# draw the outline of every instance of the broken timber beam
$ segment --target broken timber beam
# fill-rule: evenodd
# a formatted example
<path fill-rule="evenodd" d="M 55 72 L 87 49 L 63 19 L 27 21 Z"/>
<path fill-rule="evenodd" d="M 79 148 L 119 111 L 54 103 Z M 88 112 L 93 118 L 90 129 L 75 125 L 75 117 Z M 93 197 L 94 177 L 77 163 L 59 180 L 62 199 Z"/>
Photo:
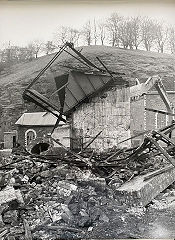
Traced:
<path fill-rule="evenodd" d="M 146 138 L 145 138 L 142 144 L 140 145 L 142 146 L 140 146 L 132 153 L 127 157 L 131 159 L 132 159 L 136 156 L 142 152 L 147 149 L 150 143 L 148 139 Z"/>
<path fill-rule="evenodd" d="M 124 151 L 125 149 L 126 151 L 126 148 L 122 148 L 124 149 L 121 149 L 117 151 L 106 159 L 105 161 L 106 163 L 110 161 L 114 161 L 111 159 L 116 156 L 117 155 L 118 155 Z"/>
<path fill-rule="evenodd" d="M 156 140 L 151 137 L 147 137 L 149 136 L 145 137 L 152 143 L 156 146 L 156 147 L 165 157 L 168 161 L 170 163 L 175 167 L 175 159 L 174 159 L 169 155 L 165 149 L 158 144 Z"/>
<path fill-rule="evenodd" d="M 145 108 L 145 110 L 154 112 L 167 115 L 174 116 L 175 116 L 175 114 L 170 112 L 160 110 L 149 108 Z"/>
<path fill-rule="evenodd" d="M 2 240 L 4 236 L 8 233 L 8 230 L 7 229 L 5 230 L 4 231 L 0 233 L 0 239 Z"/>
<path fill-rule="evenodd" d="M 151 173 L 147 176 L 144 177 L 144 181 L 151 179 L 151 178 L 156 176 L 167 171 L 171 170 L 171 169 L 175 167 L 171 165 L 168 166 L 162 169 L 160 169 L 155 172 Z"/>
<path fill-rule="evenodd" d="M 169 145 L 173 145 L 175 148 L 175 143 L 168 137 L 164 134 L 164 133 L 153 130 L 155 131 L 152 132 L 154 137 L 154 135 L 160 135 L 158 136 L 163 137 L 160 139 L 161 141 L 162 139 L 162 138 L 165 139 L 168 143 Z"/>
<path fill-rule="evenodd" d="M 93 136 L 93 138 L 83 149 L 83 151 L 89 147 L 94 141 L 102 132 L 101 130 L 94 138 Z"/>
<path fill-rule="evenodd" d="M 69 153 L 77 158 L 86 164 L 87 166 L 92 167 L 92 164 L 86 159 L 82 157 L 76 153 L 72 151 L 66 147 L 61 143 L 57 140 L 51 137 L 50 137 L 52 141 L 54 141 L 56 143 Z"/>
<path fill-rule="evenodd" d="M 32 235 L 30 227 L 27 220 L 25 219 L 23 219 L 23 221 L 25 232 L 25 240 L 32 240 Z"/>

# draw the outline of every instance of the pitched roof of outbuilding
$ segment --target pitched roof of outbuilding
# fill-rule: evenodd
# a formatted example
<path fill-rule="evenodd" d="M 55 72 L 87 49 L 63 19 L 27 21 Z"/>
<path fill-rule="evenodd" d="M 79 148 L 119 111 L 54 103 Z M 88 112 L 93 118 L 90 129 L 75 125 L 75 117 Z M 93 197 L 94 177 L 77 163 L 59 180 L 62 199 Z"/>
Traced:
<path fill-rule="evenodd" d="M 50 113 L 42 112 L 33 112 L 31 113 L 25 113 L 19 118 L 15 124 L 17 125 L 26 126 L 53 126 L 55 125 L 57 120 L 56 116 L 55 116 Z M 62 122 L 60 122 L 60 124 L 65 124 Z"/>

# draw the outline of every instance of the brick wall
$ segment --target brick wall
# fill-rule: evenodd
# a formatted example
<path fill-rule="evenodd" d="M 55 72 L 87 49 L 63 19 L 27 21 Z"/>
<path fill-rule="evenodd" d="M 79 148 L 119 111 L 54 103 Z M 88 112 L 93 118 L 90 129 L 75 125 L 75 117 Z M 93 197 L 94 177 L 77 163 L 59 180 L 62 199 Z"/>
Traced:
<path fill-rule="evenodd" d="M 151 108 L 159 110 L 167 111 L 164 103 L 158 94 L 154 93 L 156 94 L 151 94 L 146 96 L 146 106 L 147 108 Z M 153 112 L 147 111 L 146 114 L 146 122 L 147 130 L 150 130 L 155 128 L 155 115 L 157 115 Z M 158 113 L 157 117 L 158 119 L 158 128 L 165 126 L 166 126 L 166 115 Z M 168 97 L 169 99 L 173 104 L 175 107 L 175 93 L 168 93 Z M 169 119 L 168 123 L 170 123 L 172 119 L 172 117 L 169 117 Z"/>
<path fill-rule="evenodd" d="M 18 143 L 20 143 L 20 145 L 25 146 L 25 132 L 30 129 L 34 129 L 32 130 L 36 131 L 37 137 L 41 137 L 41 138 L 45 135 L 47 135 L 47 133 L 51 133 L 51 132 L 53 128 L 51 125 L 51 127 L 49 126 L 41 126 L 43 127 L 39 126 L 18 126 L 18 131 L 17 129 L 18 135 Z"/>
<path fill-rule="evenodd" d="M 111 148 L 118 145 L 118 142 L 130 137 L 130 105 L 129 88 L 113 88 L 113 89 L 104 93 L 101 93 L 97 96 L 91 99 L 90 103 L 84 103 L 75 110 L 72 115 L 72 127 L 75 134 L 73 138 L 77 137 L 78 139 L 82 134 L 83 139 L 83 143 L 88 142 L 102 130 L 101 135 L 91 144 L 91 148 L 101 151 Z M 130 140 L 119 145 L 118 147 L 130 147 Z"/>
<path fill-rule="evenodd" d="M 144 114 L 144 109 L 145 107 L 160 110 L 167 111 L 164 103 L 159 94 L 155 92 L 153 95 L 153 93 L 149 94 L 146 95 L 146 104 L 144 107 L 144 98 L 142 98 L 136 101 L 131 102 L 131 135 L 134 135 L 145 130 L 152 130 L 157 128 L 155 127 L 160 128 L 166 126 L 166 124 L 170 124 L 172 118 L 170 115 L 167 120 L 166 115 L 158 113 L 156 117 L 156 112 L 146 111 Z M 169 99 L 173 104 L 175 107 L 175 93 L 168 93 L 168 97 Z M 145 114 L 146 112 L 146 120 L 145 124 L 144 125 L 144 120 Z M 146 123 L 146 128 L 143 127 Z M 156 122 L 156 118 L 157 116 L 157 120 Z M 142 140 L 142 137 L 138 137 L 141 138 Z"/>

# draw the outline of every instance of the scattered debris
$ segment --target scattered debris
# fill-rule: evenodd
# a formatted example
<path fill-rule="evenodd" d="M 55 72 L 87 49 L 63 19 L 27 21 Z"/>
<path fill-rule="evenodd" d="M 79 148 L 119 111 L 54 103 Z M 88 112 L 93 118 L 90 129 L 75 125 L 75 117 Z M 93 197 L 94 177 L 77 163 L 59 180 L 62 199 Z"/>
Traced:
<path fill-rule="evenodd" d="M 159 193 L 173 183 L 174 179 L 174 167 L 172 164 L 174 160 L 173 156 L 175 147 L 168 135 L 175 127 L 174 123 L 157 131 L 152 131 L 149 135 L 145 135 L 145 139 L 141 145 L 137 147 L 128 149 L 112 149 L 107 152 L 99 153 L 86 149 L 78 153 L 73 152 L 62 145 L 59 141 L 52 138 L 52 141 L 56 141 L 65 151 L 65 155 L 48 155 L 34 154 L 21 150 L 21 152 L 13 152 L 6 162 L 0 166 L 1 171 L 0 186 L 0 199 L 1 209 L 0 216 L 1 236 L 8 239 L 16 237 L 21 240 L 25 235 L 25 239 L 48 239 L 65 238 L 69 236 L 73 238 L 82 238 L 92 233 L 95 227 L 110 223 L 111 215 L 110 211 L 120 211 L 120 207 L 118 199 L 120 197 L 124 208 L 130 207 L 130 203 L 134 200 L 134 205 L 138 206 L 140 203 L 144 206 L 151 202 Z M 127 189 L 127 195 L 118 193 L 128 185 L 133 189 L 137 179 L 142 179 L 142 183 L 139 183 L 139 189 L 132 194 Z M 123 209 L 123 214 L 121 220 L 125 222 L 125 210 Z M 147 185 L 149 185 L 149 189 L 142 191 Z M 159 144 L 164 142 L 164 148 Z M 156 189 L 156 184 L 160 186 Z"/>
<path fill-rule="evenodd" d="M 69 149 L 57 139 L 49 137 L 50 142 L 37 142 L 29 151 L 20 146 L 13 149 L 12 153 L 2 156 L 0 171 L 0 238 L 6 240 L 14 239 L 25 240 L 87 239 L 97 229 L 104 238 L 111 238 L 110 232 L 103 234 L 103 226 L 112 227 L 111 219 L 115 218 L 115 226 L 125 226 L 117 231 L 118 237 L 127 238 L 135 236 L 125 234 L 126 220 L 131 216 L 131 226 L 135 229 L 134 223 L 139 221 L 146 211 L 146 207 L 150 204 L 156 205 L 156 197 L 174 182 L 175 178 L 175 144 L 170 137 L 175 127 L 175 121 L 171 124 L 156 131 L 146 131 L 119 142 L 123 143 L 145 133 L 144 140 L 140 146 L 120 149 L 117 145 L 105 152 L 96 152 L 90 149 L 92 143 L 99 138 L 102 130 L 94 134 L 90 141 L 85 144 L 78 153 Z M 86 99 L 96 91 L 112 83 L 114 73 L 109 70 L 99 58 L 97 58 L 104 70 L 95 65 L 73 47 L 70 43 L 66 43 L 44 68 L 40 72 L 23 93 L 23 97 L 51 113 L 57 117 L 56 128 L 60 120 L 66 122 L 62 115 L 65 111 L 69 112 L 70 107 L 67 103 L 67 110 L 63 109 L 66 93 L 64 88 L 69 84 L 68 75 L 64 75 L 61 83 L 58 76 L 56 82 L 59 93 L 60 107 L 54 105 L 44 96 L 31 87 L 51 65 L 63 51 L 70 53 L 66 50 L 67 46 L 78 56 L 78 60 L 82 62 L 87 66 L 99 71 L 97 88 L 88 79 L 89 83 L 92 88 L 92 92 L 86 94 L 77 81 L 75 81 L 80 91 L 81 95 L 76 90 L 76 98 L 71 90 L 75 85 L 69 85 L 69 94 L 73 96 L 71 108 L 77 107 L 82 100 Z M 131 97 L 141 96 L 151 87 L 155 85 L 167 108 L 167 112 L 160 112 L 174 117 L 173 107 L 169 101 L 161 81 L 157 76 L 147 80 L 146 84 L 141 84 L 131 87 Z M 55 155 L 48 151 L 51 142 L 56 142 L 61 152 Z M 175 197 L 168 194 L 167 202 L 174 203 Z M 161 111 L 146 108 L 150 111 Z M 122 74 L 117 73 L 120 77 Z"/>

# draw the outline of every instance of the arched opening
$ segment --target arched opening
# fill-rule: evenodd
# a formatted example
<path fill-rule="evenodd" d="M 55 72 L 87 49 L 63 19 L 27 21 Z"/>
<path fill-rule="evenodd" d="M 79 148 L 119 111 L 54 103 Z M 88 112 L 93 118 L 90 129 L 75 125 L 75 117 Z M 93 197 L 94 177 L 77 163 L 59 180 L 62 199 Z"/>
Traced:
<path fill-rule="evenodd" d="M 36 135 L 36 131 L 32 129 L 28 129 L 25 133 L 25 145 L 28 146 L 31 141 L 36 139 L 37 133 Z"/>

